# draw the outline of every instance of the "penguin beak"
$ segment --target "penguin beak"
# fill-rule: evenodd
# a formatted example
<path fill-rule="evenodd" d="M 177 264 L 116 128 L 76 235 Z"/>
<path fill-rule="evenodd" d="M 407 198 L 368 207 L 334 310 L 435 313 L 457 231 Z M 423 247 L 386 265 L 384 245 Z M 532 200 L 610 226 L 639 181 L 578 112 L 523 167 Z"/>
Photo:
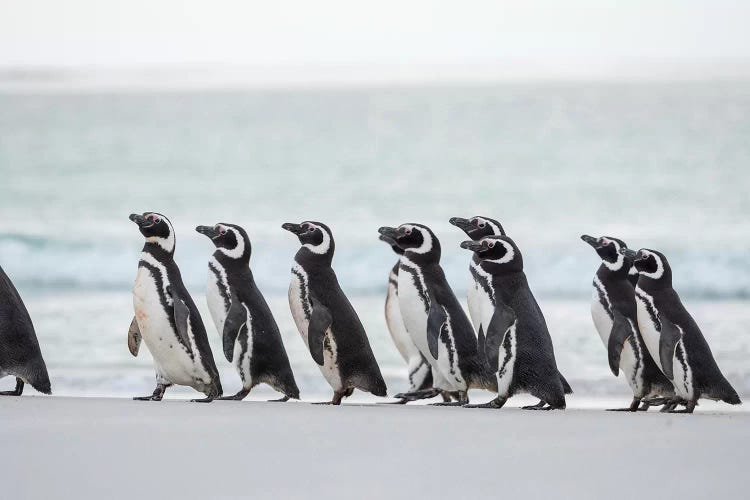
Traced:
<path fill-rule="evenodd" d="M 467 219 L 456 217 L 452 217 L 454 218 L 449 219 L 449 223 L 457 227 L 467 233 L 474 228 L 473 224 Z"/>
<path fill-rule="evenodd" d="M 397 242 L 399 233 L 397 229 L 391 227 L 383 226 L 378 229 L 379 234 L 381 235 L 380 239 L 387 242 L 389 241 Z"/>
<path fill-rule="evenodd" d="M 153 224 L 149 224 L 150 221 L 143 216 L 139 214 L 131 214 L 129 217 L 130 220 L 134 222 L 140 227 L 147 227 Z"/>
<path fill-rule="evenodd" d="M 219 234 L 214 227 L 210 226 L 197 226 L 196 229 L 197 232 L 206 236 L 212 239 L 216 238 Z"/>
<path fill-rule="evenodd" d="M 482 251 L 484 247 L 482 243 L 469 240 L 467 241 L 463 241 L 460 245 L 461 248 L 476 252 Z"/>
<path fill-rule="evenodd" d="M 643 260 L 645 260 L 641 258 L 642 259 L 636 259 L 636 258 L 638 254 L 637 252 L 631 249 L 624 247 L 619 249 L 619 253 L 630 259 L 634 259 L 634 261 Z"/>
<path fill-rule="evenodd" d="M 284 223 L 281 227 L 285 230 L 289 231 L 298 236 L 304 232 L 304 230 L 300 224 L 288 223 Z"/>
<path fill-rule="evenodd" d="M 383 234 L 379 235 L 379 240 L 384 242 L 392 246 L 397 246 L 397 244 L 395 240 L 388 236 Z"/>
<path fill-rule="evenodd" d="M 595 249 L 601 248 L 601 246 L 599 243 L 599 239 L 588 235 L 582 235 L 580 239 L 587 243 Z"/>

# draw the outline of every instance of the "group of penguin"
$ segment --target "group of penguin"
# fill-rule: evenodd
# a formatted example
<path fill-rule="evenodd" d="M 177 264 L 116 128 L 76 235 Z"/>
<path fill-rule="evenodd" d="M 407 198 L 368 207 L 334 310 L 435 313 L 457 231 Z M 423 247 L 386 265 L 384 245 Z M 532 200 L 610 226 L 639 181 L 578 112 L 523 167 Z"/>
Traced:
<path fill-rule="evenodd" d="M 410 223 L 379 229 L 379 236 L 399 257 L 390 273 L 385 308 L 386 323 L 396 347 L 408 366 L 409 390 L 396 395 L 396 405 L 441 396 L 436 405 L 454 405 L 475 408 L 501 408 L 514 394 L 529 393 L 540 401 L 523 409 L 564 409 L 571 388 L 557 368 L 552 340 L 543 315 L 525 277 L 522 253 L 497 220 L 478 216 L 449 219 L 470 238 L 459 245 L 472 253 L 468 299 L 469 318 L 448 283 L 440 265 L 441 245 L 432 230 L 423 224 Z M 220 399 L 243 400 L 257 384 L 265 383 L 283 395 L 281 402 L 300 396 L 279 329 L 250 269 L 251 243 L 244 228 L 228 223 L 196 227 L 216 248 L 208 263 L 207 304 L 216 329 L 221 334 L 224 356 L 237 370 L 243 388 L 236 394 L 225 397 L 204 324 L 174 262 L 175 230 L 165 215 L 148 212 L 129 216 L 145 238 L 133 291 L 134 316 L 128 332 L 128 349 L 136 357 L 143 341 L 152 355 L 157 383 L 153 394 L 133 399 L 160 401 L 171 384 L 189 386 L 206 395 L 200 403 Z M 673 289 L 670 265 L 662 253 L 646 249 L 631 251 L 619 238 L 583 236 L 583 240 L 595 249 L 602 262 L 593 280 L 592 319 L 608 353 L 609 366 L 616 377 L 621 370 L 633 391 L 632 405 L 622 410 L 637 411 L 659 404 L 663 411 L 692 413 L 700 397 L 739 405 L 740 398 L 719 369 L 703 335 Z M 331 267 L 335 246 L 331 229 L 321 222 L 283 223 L 282 228 L 296 235 L 300 243 L 291 272 L 289 303 L 294 322 L 312 357 L 334 392 L 330 404 L 337 405 L 357 389 L 385 398 L 387 389 L 363 326 Z M 0 395 L 21 395 L 25 383 L 48 395 L 52 389 L 30 317 L 13 284 L 0 267 L 0 376 L 16 376 L 16 388 Z M 485 404 L 469 404 L 468 389 L 486 389 L 498 395 Z"/>

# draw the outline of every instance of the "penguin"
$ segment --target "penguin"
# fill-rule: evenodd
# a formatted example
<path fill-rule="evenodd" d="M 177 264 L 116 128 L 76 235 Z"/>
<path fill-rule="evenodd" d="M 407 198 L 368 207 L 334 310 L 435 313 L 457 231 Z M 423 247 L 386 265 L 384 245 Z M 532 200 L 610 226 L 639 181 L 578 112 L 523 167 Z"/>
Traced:
<path fill-rule="evenodd" d="M 138 266 L 138 270 L 133 290 L 133 301 L 135 314 L 128 333 L 128 344 L 131 354 L 137 356 L 141 341 L 145 343 L 153 358 L 156 374 L 157 386 L 152 395 L 133 399 L 160 401 L 168 387 L 174 384 L 189 386 L 205 394 L 206 398 L 192 400 L 199 402 L 209 402 L 222 395 L 222 388 L 203 322 L 197 308 L 182 281 L 180 271 L 174 260 L 175 242 L 175 232 L 171 223 L 164 215 L 154 212 L 147 212 L 140 215 L 131 213 L 130 220 L 137 224 L 145 240 Z"/>
<path fill-rule="evenodd" d="M 3 396 L 18 396 L 22 395 L 25 384 L 29 384 L 40 393 L 51 394 L 51 385 L 47 370 L 29 313 L 16 289 L 4 270 L 0 266 L 0 378 L 13 375 L 16 379 L 16 385 L 14 390 L 0 392 Z"/>
<path fill-rule="evenodd" d="M 408 392 L 426 391 L 432 388 L 432 377 L 430 364 L 421 353 L 411 339 L 404 324 L 400 309 L 398 295 L 398 285 L 399 259 L 390 271 L 385 306 L 385 317 L 388 330 L 397 349 L 408 366 L 408 377 L 410 385 Z M 399 257 L 405 252 L 395 244 L 395 242 L 380 234 L 380 240 L 386 242 Z M 410 400 L 403 397 L 397 403 L 404 404 Z"/>
<path fill-rule="evenodd" d="M 633 258 L 640 277 L 635 291 L 638 325 L 646 345 L 656 364 L 673 385 L 676 395 L 684 401 L 686 408 L 682 410 L 674 410 L 673 405 L 667 411 L 679 413 L 692 413 L 700 398 L 718 400 L 731 404 L 742 404 L 738 394 L 721 372 L 698 325 L 683 305 L 679 296 L 672 286 L 672 269 L 663 253 L 643 248 L 636 253 L 623 247 L 620 252 Z"/>
<path fill-rule="evenodd" d="M 294 257 L 289 292 L 290 309 L 296 325 L 315 362 L 334 391 L 332 401 L 323 404 L 339 405 L 342 399 L 351 395 L 355 388 L 384 398 L 387 394 L 387 389 L 364 329 L 356 312 L 340 287 L 335 273 L 331 266 L 335 248 L 334 238 L 328 226 L 319 222 L 306 221 L 299 224 L 283 223 L 282 228 L 296 235 L 302 245 Z"/>
<path fill-rule="evenodd" d="M 484 272 L 479 264 L 480 258 L 475 254 L 472 258 L 469 269 L 471 278 L 467 293 L 467 300 L 470 317 L 479 338 L 485 337 L 480 321 L 482 304 L 488 304 L 492 307 L 490 284 L 491 276 Z M 469 219 L 454 217 L 450 219 L 449 223 L 459 228 L 472 240 L 477 241 L 483 237 L 495 235 L 502 236 L 506 234 L 502 226 L 498 221 L 483 216 L 476 216 Z"/>
<path fill-rule="evenodd" d="M 477 337 L 479 347 L 485 344 L 485 334 L 488 324 L 482 325 L 481 317 L 490 318 L 495 308 L 492 296 L 493 292 L 490 284 L 492 276 L 482 269 L 479 256 L 474 253 L 469 267 L 471 279 L 468 289 L 467 300 L 470 315 Z M 463 231 L 470 238 L 476 242 L 487 236 L 505 236 L 506 232 L 501 224 L 496 220 L 483 216 L 475 216 L 470 219 L 455 217 L 451 218 L 449 222 Z M 572 389 L 564 376 L 559 374 L 566 394 L 572 394 Z M 530 406 L 526 409 L 535 408 L 541 408 L 546 405 L 541 400 L 538 404 Z M 479 349 L 480 357 L 486 362 L 483 357 L 483 349 Z"/>
<path fill-rule="evenodd" d="M 523 408 L 528 409 L 564 409 L 566 405 L 563 384 L 556 365 L 552 341 L 543 315 L 529 287 L 523 268 L 523 259 L 520 251 L 513 240 L 506 236 L 487 236 L 478 241 L 465 241 L 460 244 L 462 248 L 475 252 L 480 259 L 480 267 L 491 276 L 491 286 L 494 311 L 482 311 L 482 324 L 488 324 L 485 346 L 480 346 L 495 376 L 496 385 L 492 389 L 498 393 L 497 398 L 485 404 L 466 406 L 473 408 L 501 408 L 510 397 L 521 392 L 527 392 L 543 401 L 547 406 L 536 405 Z"/>
<path fill-rule="evenodd" d="M 477 341 L 470 322 L 447 281 L 440 265 L 441 249 L 439 241 L 431 229 L 421 224 L 407 223 L 396 228 L 380 227 L 379 233 L 397 244 L 405 253 L 401 256 L 398 277 L 399 305 L 407 332 L 424 357 L 431 363 L 433 381 L 433 391 L 456 392 L 458 402 L 444 401 L 435 405 L 463 405 L 469 402 L 468 392 L 469 388 L 485 388 L 488 381 L 477 352 Z"/>
<path fill-rule="evenodd" d="M 633 392 L 633 400 L 628 408 L 618 409 L 613 411 L 637 411 L 643 400 L 642 410 L 646 410 L 655 402 L 674 398 L 674 390 L 672 384 L 664 375 L 655 363 L 649 352 L 639 331 L 635 298 L 635 291 L 631 279 L 634 259 L 619 252 L 628 246 L 620 239 L 605 236 L 598 238 L 583 234 L 580 238 L 594 249 L 602 261 L 593 279 L 593 292 L 591 306 L 591 313 L 594 324 L 608 352 L 609 366 L 616 377 L 622 371 Z"/>
<path fill-rule="evenodd" d="M 242 381 L 242 388 L 237 394 L 218 398 L 228 400 L 243 400 L 254 386 L 264 382 L 285 396 L 277 402 L 299 399 L 299 392 L 277 324 L 262 294 L 256 285 L 249 265 L 251 254 L 251 244 L 245 229 L 235 224 L 219 223 L 213 226 L 197 226 L 196 231 L 211 239 L 216 249 L 208 264 L 207 302 L 212 319 L 223 340 L 223 348 L 226 359 L 233 364 Z"/>

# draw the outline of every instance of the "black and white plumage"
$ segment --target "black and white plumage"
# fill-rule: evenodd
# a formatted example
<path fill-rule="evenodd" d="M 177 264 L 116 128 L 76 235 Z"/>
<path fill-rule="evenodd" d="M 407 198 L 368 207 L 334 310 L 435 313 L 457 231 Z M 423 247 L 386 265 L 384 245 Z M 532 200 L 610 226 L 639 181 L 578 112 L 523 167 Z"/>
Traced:
<path fill-rule="evenodd" d="M 481 346 L 491 370 L 495 373 L 497 398 L 486 404 L 469 406 L 501 408 L 510 397 L 521 392 L 528 392 L 548 405 L 545 409 L 564 409 L 566 405 L 563 384 L 556 365 L 552 341 L 543 314 L 530 289 L 524 272 L 522 255 L 513 240 L 506 236 L 490 236 L 477 241 L 463 241 L 461 247 L 475 252 L 480 257 L 480 265 L 491 277 L 492 299 L 495 307 L 493 312 L 483 312 L 482 324 L 488 324 L 485 345 Z M 527 409 L 541 409 L 540 404 Z"/>
<path fill-rule="evenodd" d="M 620 239 L 604 236 L 599 238 L 584 235 L 580 238 L 594 248 L 601 260 L 601 264 L 592 282 L 593 288 L 591 307 L 592 319 L 608 353 L 609 366 L 616 377 L 621 370 L 633 393 L 633 399 L 630 407 L 624 410 L 636 411 L 643 399 L 647 398 L 642 409 L 648 409 L 650 398 L 672 398 L 674 394 L 672 383 L 667 379 L 655 363 L 648 350 L 638 327 L 635 293 L 631 280 L 633 265 L 632 257 L 623 255 L 620 251 L 627 248 L 626 244 Z"/>
<path fill-rule="evenodd" d="M 333 235 L 327 226 L 319 222 L 305 221 L 300 224 L 284 223 L 282 228 L 296 235 L 302 245 L 296 254 L 289 291 L 290 308 L 297 328 L 324 376 L 335 392 L 331 404 L 338 405 L 344 397 L 349 397 L 355 388 L 384 398 L 387 389 L 365 331 L 357 314 L 341 288 L 331 264 L 335 249 Z"/>
<path fill-rule="evenodd" d="M 140 258 L 133 293 L 135 315 L 128 334 L 128 345 L 133 355 L 137 355 L 141 340 L 145 343 L 152 355 L 156 372 L 157 386 L 153 394 L 149 396 L 134 398 L 142 400 L 161 400 L 167 387 L 174 384 L 189 386 L 206 395 L 206 399 L 196 400 L 208 402 L 222 395 L 222 388 L 203 322 L 197 308 L 183 283 L 179 269 L 174 260 L 175 242 L 175 233 L 171 223 L 165 216 L 154 212 L 147 212 L 141 215 L 132 214 L 129 219 L 136 223 L 146 240 Z"/>
<path fill-rule="evenodd" d="M 741 404 L 736 391 L 722 374 L 698 325 L 683 305 L 677 293 L 672 286 L 672 271 L 666 257 L 656 250 L 642 249 L 635 253 L 622 248 L 623 253 L 632 255 L 639 274 L 639 280 L 635 291 L 639 329 L 656 364 L 673 384 L 676 395 L 686 403 L 686 409 L 679 412 L 692 413 L 699 399 L 704 398 L 723 401 L 730 404 Z"/>
<path fill-rule="evenodd" d="M 458 392 L 458 404 L 468 404 L 468 388 L 485 388 L 485 373 L 477 349 L 476 338 L 469 320 L 447 281 L 440 265 L 441 248 L 437 236 L 426 226 L 412 223 L 402 225 L 397 228 L 381 227 L 379 233 L 397 244 L 404 252 L 401 258 L 398 276 L 399 304 L 405 326 L 413 342 L 432 366 L 433 388 L 450 393 Z M 456 404 L 446 402 L 441 404 Z"/>
<path fill-rule="evenodd" d="M 256 285 L 249 265 L 251 254 L 251 243 L 245 230 L 236 224 L 220 223 L 213 226 L 197 226 L 196 231 L 210 238 L 216 249 L 208 264 L 207 301 L 211 315 L 217 330 L 222 336 L 225 358 L 233 364 L 242 381 L 242 388 L 237 394 L 219 399 L 243 400 L 255 385 L 265 383 L 285 395 L 281 402 L 290 398 L 299 399 L 299 392 L 277 324 L 262 294 Z"/>
<path fill-rule="evenodd" d="M 468 289 L 467 300 L 470 315 L 474 326 L 478 341 L 478 345 L 484 346 L 488 323 L 495 309 L 494 292 L 491 284 L 492 276 L 481 267 L 479 254 L 473 253 L 469 268 L 471 278 Z M 499 221 L 484 216 L 476 216 L 469 219 L 465 219 L 457 217 L 451 218 L 449 222 L 463 231 L 470 238 L 474 241 L 478 241 L 487 236 L 505 236 L 506 232 Z M 572 389 L 564 376 L 559 374 L 566 394 L 572 394 Z M 544 408 L 543 402 L 528 408 Z M 480 348 L 480 355 L 486 363 L 482 352 Z M 482 318 L 486 319 L 484 324 Z"/>
<path fill-rule="evenodd" d="M 13 375 L 16 379 L 16 385 L 15 390 L 0 392 L 1 395 L 21 396 L 25 384 L 29 384 L 38 391 L 45 394 L 51 394 L 51 385 L 46 367 L 31 319 L 25 305 L 12 282 L 0 266 L 0 378 Z"/>
<path fill-rule="evenodd" d="M 408 392 L 424 391 L 432 388 L 432 379 L 431 366 L 413 342 L 406 329 L 400 309 L 398 294 L 398 277 L 400 260 L 393 267 L 389 273 L 388 286 L 385 304 L 385 318 L 389 332 L 398 351 L 407 364 L 408 378 L 410 385 Z M 387 242 L 399 257 L 405 252 L 386 236 L 381 235 L 380 240 Z M 403 398 L 399 402 L 406 403 L 409 399 Z"/>

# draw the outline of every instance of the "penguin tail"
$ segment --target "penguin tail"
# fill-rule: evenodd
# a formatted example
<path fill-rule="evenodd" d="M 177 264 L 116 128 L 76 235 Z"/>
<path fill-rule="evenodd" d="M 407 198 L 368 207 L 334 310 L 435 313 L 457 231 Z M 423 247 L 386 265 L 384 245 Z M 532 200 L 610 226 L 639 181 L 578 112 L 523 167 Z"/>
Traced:
<path fill-rule="evenodd" d="M 742 404 L 742 402 L 738 395 L 736 393 L 732 395 L 724 398 L 722 401 L 729 404 L 736 405 Z"/>
<path fill-rule="evenodd" d="M 42 380 L 38 380 L 31 384 L 33 388 L 39 392 L 44 394 L 51 395 L 52 393 L 50 380 L 46 377 Z"/>
<path fill-rule="evenodd" d="M 570 385 L 563 375 L 558 371 L 561 383 L 562 383 L 564 394 L 571 394 L 574 392 L 573 391 Z"/>

